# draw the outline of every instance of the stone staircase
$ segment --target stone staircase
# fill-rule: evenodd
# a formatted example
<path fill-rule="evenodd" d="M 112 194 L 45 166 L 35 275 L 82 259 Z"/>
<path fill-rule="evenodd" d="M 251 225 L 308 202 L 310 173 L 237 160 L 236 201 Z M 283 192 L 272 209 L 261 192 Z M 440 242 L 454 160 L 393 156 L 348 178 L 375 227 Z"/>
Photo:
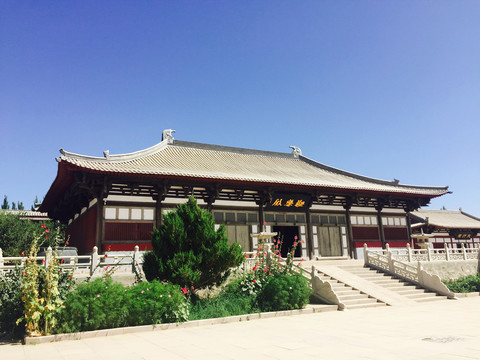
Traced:
<path fill-rule="evenodd" d="M 318 275 L 321 280 L 331 283 L 332 288 L 340 300 L 345 306 L 346 309 L 351 309 L 373 307 L 386 306 L 386 304 L 375 298 L 336 279 L 320 271 L 319 270 Z"/>
<path fill-rule="evenodd" d="M 448 299 L 446 296 L 442 296 L 419 287 L 413 284 L 386 274 L 377 270 L 366 267 L 350 266 L 341 266 L 342 269 L 348 271 L 352 274 L 357 276 L 365 280 L 369 281 L 386 289 L 394 292 L 416 302 L 424 302 Z"/>

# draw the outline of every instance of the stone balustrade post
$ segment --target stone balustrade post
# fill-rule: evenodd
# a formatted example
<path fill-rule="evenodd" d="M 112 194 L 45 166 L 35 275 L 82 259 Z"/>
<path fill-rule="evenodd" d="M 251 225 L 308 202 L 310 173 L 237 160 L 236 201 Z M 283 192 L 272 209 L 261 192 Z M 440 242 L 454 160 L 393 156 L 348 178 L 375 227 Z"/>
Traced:
<path fill-rule="evenodd" d="M 134 251 L 132 258 L 132 272 L 135 272 L 135 267 L 139 265 L 140 255 L 139 250 L 139 246 L 135 244 Z"/>
<path fill-rule="evenodd" d="M 463 260 L 467 260 L 467 253 L 464 245 L 462 242 L 461 247 L 461 249 L 463 257 Z"/>
<path fill-rule="evenodd" d="M 100 261 L 98 253 L 98 249 L 96 245 L 95 247 L 94 245 L 93 250 L 91 257 L 91 262 L 90 275 L 94 275 L 95 272 L 98 266 Z"/>
<path fill-rule="evenodd" d="M 369 262 L 368 255 L 368 248 L 366 243 L 364 243 L 364 250 L 363 248 L 364 254 L 364 263 L 366 266 Z"/>
<path fill-rule="evenodd" d="M 428 246 L 427 249 L 427 259 L 429 262 L 432 261 L 431 250 L 430 246 Z"/>
<path fill-rule="evenodd" d="M 412 262 L 412 251 L 411 247 L 409 243 L 407 243 L 406 246 L 407 250 L 408 262 Z"/>
<path fill-rule="evenodd" d="M 446 261 L 449 261 L 450 260 L 449 249 L 446 243 L 445 244 L 444 246 L 445 252 Z"/>
<path fill-rule="evenodd" d="M 386 247 L 387 255 L 389 271 L 393 273 L 394 273 L 394 266 L 392 253 L 390 249 L 389 245 L 387 242 Z"/>
<path fill-rule="evenodd" d="M 51 247 L 49 246 L 46 251 L 45 258 L 45 268 L 47 268 L 52 260 L 52 252 L 53 252 Z"/>
<path fill-rule="evenodd" d="M 417 266 L 417 275 L 418 281 L 422 286 L 423 284 L 423 277 L 422 266 L 420 261 L 418 261 Z"/>

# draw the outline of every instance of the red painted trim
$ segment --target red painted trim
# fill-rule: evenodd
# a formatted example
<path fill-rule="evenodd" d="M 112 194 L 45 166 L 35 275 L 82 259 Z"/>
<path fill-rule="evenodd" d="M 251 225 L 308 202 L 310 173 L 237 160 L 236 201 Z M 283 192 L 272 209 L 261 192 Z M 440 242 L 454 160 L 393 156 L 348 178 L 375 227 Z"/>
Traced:
<path fill-rule="evenodd" d="M 382 247 L 382 243 L 377 241 L 356 241 L 354 245 L 355 245 L 355 248 L 362 248 L 366 242 L 367 246 L 368 247 Z"/>

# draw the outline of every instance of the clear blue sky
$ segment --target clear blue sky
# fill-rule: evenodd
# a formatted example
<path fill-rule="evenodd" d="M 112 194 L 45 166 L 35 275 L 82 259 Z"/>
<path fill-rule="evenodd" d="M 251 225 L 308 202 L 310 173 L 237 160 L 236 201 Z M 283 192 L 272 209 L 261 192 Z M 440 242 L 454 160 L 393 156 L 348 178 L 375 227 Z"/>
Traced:
<path fill-rule="evenodd" d="M 56 176 L 58 150 L 62 148 L 75 153 L 99 156 L 108 148 L 112 154 L 136 151 L 159 143 L 164 128 L 176 129 L 175 138 L 182 140 L 284 152 L 290 152 L 289 145 L 300 146 L 304 155 L 328 165 L 372 177 L 390 180 L 397 178 L 403 184 L 449 186 L 453 193 L 432 201 L 431 208 L 459 209 L 480 217 L 480 1 L 317 1 L 44 1 L 18 1 L 2 0 L 0 6 L 0 202 L 6 194 L 10 201 L 21 201 L 29 209 L 36 195 L 42 199 Z"/>

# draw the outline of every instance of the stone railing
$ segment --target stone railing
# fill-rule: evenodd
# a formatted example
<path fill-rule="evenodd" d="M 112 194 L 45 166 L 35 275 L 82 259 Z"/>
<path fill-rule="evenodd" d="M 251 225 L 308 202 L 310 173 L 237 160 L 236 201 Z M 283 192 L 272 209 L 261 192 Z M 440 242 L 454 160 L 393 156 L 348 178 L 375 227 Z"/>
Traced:
<path fill-rule="evenodd" d="M 387 245 L 385 250 L 369 250 L 366 244 L 364 246 L 364 255 L 365 265 L 413 283 L 418 285 L 424 288 L 445 296 L 449 298 L 455 298 L 455 294 L 452 292 L 444 285 L 439 276 L 430 274 L 423 269 L 420 260 L 415 260 L 418 262 L 414 265 L 412 264 L 414 256 L 413 251 L 407 246 L 407 255 L 410 260 L 404 260 L 403 255 L 397 250 L 395 254 Z"/>
<path fill-rule="evenodd" d="M 405 249 L 390 249 L 388 243 L 385 250 L 378 250 L 384 253 L 390 252 L 396 260 L 411 262 L 424 261 L 440 261 L 463 260 L 479 260 L 480 248 L 478 247 L 465 247 L 463 243 L 460 248 L 450 248 L 445 243 L 445 247 L 441 249 L 434 249 L 430 248 L 422 249 L 412 249 L 408 242 Z"/>
<path fill-rule="evenodd" d="M 139 251 L 139 247 L 136 245 L 133 252 L 121 253 L 98 254 L 98 248 L 94 247 L 91 255 L 82 255 L 66 256 L 61 254 L 61 249 L 58 251 L 60 254 L 56 257 L 62 270 L 73 271 L 74 275 L 86 274 L 91 276 L 100 274 L 107 271 L 141 273 L 141 265 L 143 261 L 143 256 Z M 0 272 L 12 270 L 16 267 L 23 268 L 28 257 L 3 257 L 1 248 L 0 250 Z M 50 246 L 46 251 L 44 256 L 39 256 L 35 257 L 36 261 L 46 267 L 53 259 L 53 251 Z"/>

